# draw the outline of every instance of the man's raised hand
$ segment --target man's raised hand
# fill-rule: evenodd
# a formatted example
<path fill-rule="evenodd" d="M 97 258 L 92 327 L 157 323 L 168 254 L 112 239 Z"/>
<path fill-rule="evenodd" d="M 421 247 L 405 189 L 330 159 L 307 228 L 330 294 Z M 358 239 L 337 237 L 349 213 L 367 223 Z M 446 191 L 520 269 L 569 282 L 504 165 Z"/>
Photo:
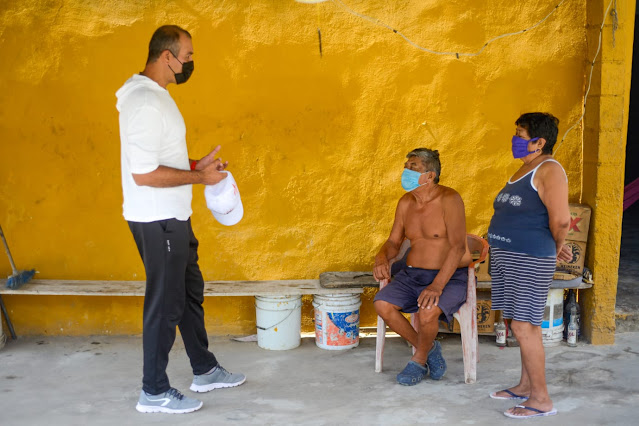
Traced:
<path fill-rule="evenodd" d="M 196 163 L 195 170 L 203 170 L 212 164 L 214 165 L 216 170 L 221 171 L 225 170 L 228 165 L 228 161 L 222 162 L 221 158 L 215 158 L 215 157 L 222 147 L 219 145 L 214 148 L 211 152 L 201 159 Z"/>

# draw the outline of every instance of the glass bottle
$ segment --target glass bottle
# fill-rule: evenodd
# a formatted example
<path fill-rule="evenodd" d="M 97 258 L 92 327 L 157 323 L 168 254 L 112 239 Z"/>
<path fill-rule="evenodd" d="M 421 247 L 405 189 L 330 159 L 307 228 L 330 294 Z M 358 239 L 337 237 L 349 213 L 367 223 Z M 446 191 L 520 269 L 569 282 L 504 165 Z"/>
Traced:
<path fill-rule="evenodd" d="M 572 306 L 570 318 L 570 322 L 567 328 L 567 342 L 568 346 L 573 347 L 577 346 L 578 333 L 577 316 L 576 308 Z"/>
<path fill-rule="evenodd" d="M 506 346 L 506 326 L 504 321 L 503 318 L 502 318 L 495 328 L 496 340 L 496 345 L 500 347 L 502 347 Z"/>
<path fill-rule="evenodd" d="M 581 336 L 580 335 L 580 307 L 576 300 L 576 290 L 570 289 L 566 298 L 566 302 L 564 306 L 564 338 L 567 339 L 568 335 L 568 326 L 570 323 L 572 314 L 571 314 L 573 307 L 576 311 L 577 337 Z"/>

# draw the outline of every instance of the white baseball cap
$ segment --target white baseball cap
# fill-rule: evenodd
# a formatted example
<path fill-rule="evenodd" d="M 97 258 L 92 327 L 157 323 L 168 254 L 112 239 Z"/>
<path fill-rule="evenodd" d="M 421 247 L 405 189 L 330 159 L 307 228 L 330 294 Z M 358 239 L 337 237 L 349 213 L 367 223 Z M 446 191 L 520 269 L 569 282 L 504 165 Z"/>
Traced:
<path fill-rule="evenodd" d="M 242 219 L 244 210 L 238 187 L 232 175 L 229 171 L 222 171 L 228 176 L 215 185 L 206 185 L 204 192 L 207 206 L 210 210 L 217 221 L 223 225 L 230 226 L 237 224 Z"/>

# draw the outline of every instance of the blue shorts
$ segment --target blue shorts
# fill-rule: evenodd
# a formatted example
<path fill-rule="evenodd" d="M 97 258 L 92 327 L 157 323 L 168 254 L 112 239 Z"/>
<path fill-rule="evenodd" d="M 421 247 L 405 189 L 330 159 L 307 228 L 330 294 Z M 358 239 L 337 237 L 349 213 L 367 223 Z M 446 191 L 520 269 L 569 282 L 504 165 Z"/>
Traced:
<path fill-rule="evenodd" d="M 391 282 L 376 294 L 374 301 L 381 300 L 400 307 L 403 313 L 414 313 L 418 311 L 417 300 L 422 291 L 432 283 L 439 271 L 412 267 L 409 266 L 396 274 Z M 466 301 L 468 280 L 468 267 L 463 267 L 456 270 L 444 288 L 437 305 L 442 311 L 440 319 L 450 323 L 454 315 Z"/>

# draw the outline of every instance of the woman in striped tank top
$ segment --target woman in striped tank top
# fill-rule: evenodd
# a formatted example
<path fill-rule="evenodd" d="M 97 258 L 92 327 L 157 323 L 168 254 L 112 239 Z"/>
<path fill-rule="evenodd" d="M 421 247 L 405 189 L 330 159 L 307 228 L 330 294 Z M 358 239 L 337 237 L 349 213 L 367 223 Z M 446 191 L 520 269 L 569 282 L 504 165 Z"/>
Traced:
<path fill-rule="evenodd" d="M 557 413 L 548 394 L 545 376 L 545 355 L 542 342 L 541 325 L 545 305 L 557 260 L 570 260 L 570 249 L 563 244 L 570 224 L 567 177 L 562 167 L 552 156 L 552 149 L 557 139 L 558 119 L 547 113 L 526 113 L 516 121 L 516 134 L 512 139 L 513 157 L 524 163 L 498 194 L 493 204 L 495 212 L 491 220 L 488 235 L 491 251 L 492 309 L 502 311 L 520 345 L 522 368 L 520 382 L 515 386 L 489 394 L 494 399 L 527 400 L 503 413 L 508 417 L 521 418 L 553 415 Z"/>

